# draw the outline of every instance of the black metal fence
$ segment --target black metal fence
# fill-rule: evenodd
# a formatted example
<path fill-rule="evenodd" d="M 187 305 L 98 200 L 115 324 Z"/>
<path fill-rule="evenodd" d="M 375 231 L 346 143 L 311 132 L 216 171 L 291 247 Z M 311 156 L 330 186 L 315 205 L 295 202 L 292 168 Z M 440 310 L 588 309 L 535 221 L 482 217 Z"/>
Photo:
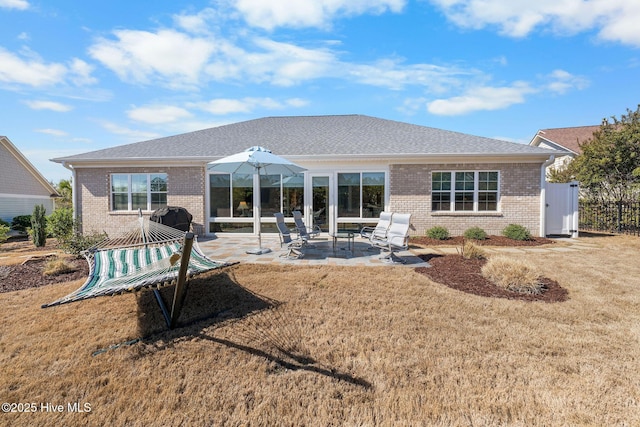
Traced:
<path fill-rule="evenodd" d="M 580 200 L 579 205 L 579 229 L 587 231 L 598 231 L 636 235 L 640 236 L 640 200 L 628 202 L 600 202 Z"/>

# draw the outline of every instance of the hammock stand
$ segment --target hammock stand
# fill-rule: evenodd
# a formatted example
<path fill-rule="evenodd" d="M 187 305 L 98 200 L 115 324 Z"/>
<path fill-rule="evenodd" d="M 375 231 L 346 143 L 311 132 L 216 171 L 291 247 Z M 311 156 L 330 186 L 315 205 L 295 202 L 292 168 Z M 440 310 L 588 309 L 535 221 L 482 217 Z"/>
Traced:
<path fill-rule="evenodd" d="M 168 327 L 172 329 L 176 326 L 186 295 L 188 279 L 201 273 L 235 264 L 211 260 L 202 253 L 192 232 L 184 232 L 143 218 L 141 212 L 133 230 L 120 237 L 107 239 L 82 253 L 89 265 L 89 276 L 83 285 L 74 292 L 51 303 L 41 305 L 45 308 L 100 296 L 117 295 L 127 292 L 134 292 L 144 289 L 152 289 Z M 175 284 L 173 299 L 169 305 L 160 294 L 158 289 Z"/>

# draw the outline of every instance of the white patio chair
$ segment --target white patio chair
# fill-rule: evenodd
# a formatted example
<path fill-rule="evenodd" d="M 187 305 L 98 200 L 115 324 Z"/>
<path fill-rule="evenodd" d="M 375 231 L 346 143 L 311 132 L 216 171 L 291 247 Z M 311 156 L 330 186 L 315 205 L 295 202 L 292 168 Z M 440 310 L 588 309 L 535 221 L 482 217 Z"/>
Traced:
<path fill-rule="evenodd" d="M 302 218 L 302 212 L 295 210 L 297 211 L 293 211 L 293 216 L 297 232 L 299 236 L 303 241 L 307 241 L 312 238 L 317 237 L 321 232 L 320 227 L 316 226 L 312 228 L 308 228 L 305 224 Z"/>
<path fill-rule="evenodd" d="M 385 238 L 392 221 L 393 213 L 384 211 L 381 211 L 379 219 L 377 225 L 374 227 L 363 227 L 360 232 L 362 238 L 371 239 L 372 235 L 378 238 Z"/>
<path fill-rule="evenodd" d="M 289 259 L 295 259 L 302 258 L 304 255 L 302 248 L 306 243 L 299 237 L 295 239 L 291 237 L 291 232 L 284 221 L 284 215 L 281 213 L 274 213 L 279 234 L 281 248 L 286 245 L 287 252 L 280 255 L 281 257 L 285 257 Z"/>
<path fill-rule="evenodd" d="M 389 262 L 396 262 L 405 263 L 406 261 L 395 254 L 395 252 L 408 249 L 409 245 L 409 233 L 411 214 L 402 214 L 394 213 L 389 228 L 385 237 L 370 236 L 370 241 L 372 246 L 379 248 L 383 251 L 387 251 L 390 253 L 381 257 Z"/>

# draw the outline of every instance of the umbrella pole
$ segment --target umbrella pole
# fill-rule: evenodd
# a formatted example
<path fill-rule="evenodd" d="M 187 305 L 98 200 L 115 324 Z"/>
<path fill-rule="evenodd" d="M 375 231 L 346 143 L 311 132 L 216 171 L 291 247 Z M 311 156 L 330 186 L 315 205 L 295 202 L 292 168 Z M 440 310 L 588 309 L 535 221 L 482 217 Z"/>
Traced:
<path fill-rule="evenodd" d="M 254 254 L 258 255 L 265 254 L 271 252 L 271 249 L 267 248 L 262 248 L 261 235 L 261 203 L 260 180 L 260 169 L 258 166 L 257 171 L 258 179 L 259 183 L 259 187 L 256 199 L 257 203 L 258 235 L 258 248 L 254 249 L 250 249 L 245 252 L 248 254 Z"/>

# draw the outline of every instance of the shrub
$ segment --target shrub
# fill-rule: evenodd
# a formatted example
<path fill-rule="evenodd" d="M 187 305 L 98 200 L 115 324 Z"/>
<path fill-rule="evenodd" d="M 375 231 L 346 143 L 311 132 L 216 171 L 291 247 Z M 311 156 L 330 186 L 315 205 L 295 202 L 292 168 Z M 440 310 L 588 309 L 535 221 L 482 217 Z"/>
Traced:
<path fill-rule="evenodd" d="M 84 235 L 78 232 L 74 232 L 60 243 L 60 245 L 65 252 L 74 255 L 80 255 L 84 251 L 89 249 L 98 243 L 101 242 L 107 238 L 106 233 L 100 233 L 94 232 L 88 235 Z"/>
<path fill-rule="evenodd" d="M 450 238 L 447 228 L 440 226 L 434 226 L 426 231 L 426 233 L 427 237 L 438 240 L 446 240 Z"/>
<path fill-rule="evenodd" d="M 532 265 L 524 261 L 514 259 L 503 256 L 497 256 L 491 258 L 482 268 L 482 275 L 499 287 L 520 293 L 539 294 L 542 292 L 542 285 L 539 279 L 540 275 Z"/>
<path fill-rule="evenodd" d="M 0 224 L 0 243 L 6 242 L 5 241 L 9 238 L 8 233 L 10 229 L 8 225 Z"/>
<path fill-rule="evenodd" d="M 484 240 L 488 237 L 487 236 L 486 232 L 481 228 L 476 226 L 468 229 L 464 232 L 464 237 L 467 239 L 480 240 Z"/>
<path fill-rule="evenodd" d="M 63 241 L 71 236 L 74 231 L 73 208 L 61 208 L 55 210 L 47 219 L 47 234 L 61 241 Z"/>
<path fill-rule="evenodd" d="M 28 228 L 31 227 L 31 215 L 20 215 L 13 218 L 12 221 L 11 225 L 11 229 L 22 232 L 26 233 Z"/>
<path fill-rule="evenodd" d="M 44 269 L 43 274 L 49 276 L 53 276 L 73 271 L 74 270 L 64 259 L 56 258 L 47 262 Z"/>
<path fill-rule="evenodd" d="M 477 245 L 470 241 L 465 241 L 460 250 L 458 251 L 461 256 L 466 259 L 485 259 L 485 251 Z"/>
<path fill-rule="evenodd" d="M 33 213 L 31 219 L 32 241 L 36 247 L 44 247 L 46 244 L 46 210 L 43 205 L 35 205 Z"/>
<path fill-rule="evenodd" d="M 516 240 L 522 241 L 531 240 L 531 235 L 529 231 L 524 227 L 520 225 L 515 224 L 511 224 L 504 228 L 502 232 L 503 236 L 511 239 Z"/>
<path fill-rule="evenodd" d="M 10 224 L 6 221 L 0 218 L 0 225 L 4 225 L 5 226 L 10 227 Z"/>

